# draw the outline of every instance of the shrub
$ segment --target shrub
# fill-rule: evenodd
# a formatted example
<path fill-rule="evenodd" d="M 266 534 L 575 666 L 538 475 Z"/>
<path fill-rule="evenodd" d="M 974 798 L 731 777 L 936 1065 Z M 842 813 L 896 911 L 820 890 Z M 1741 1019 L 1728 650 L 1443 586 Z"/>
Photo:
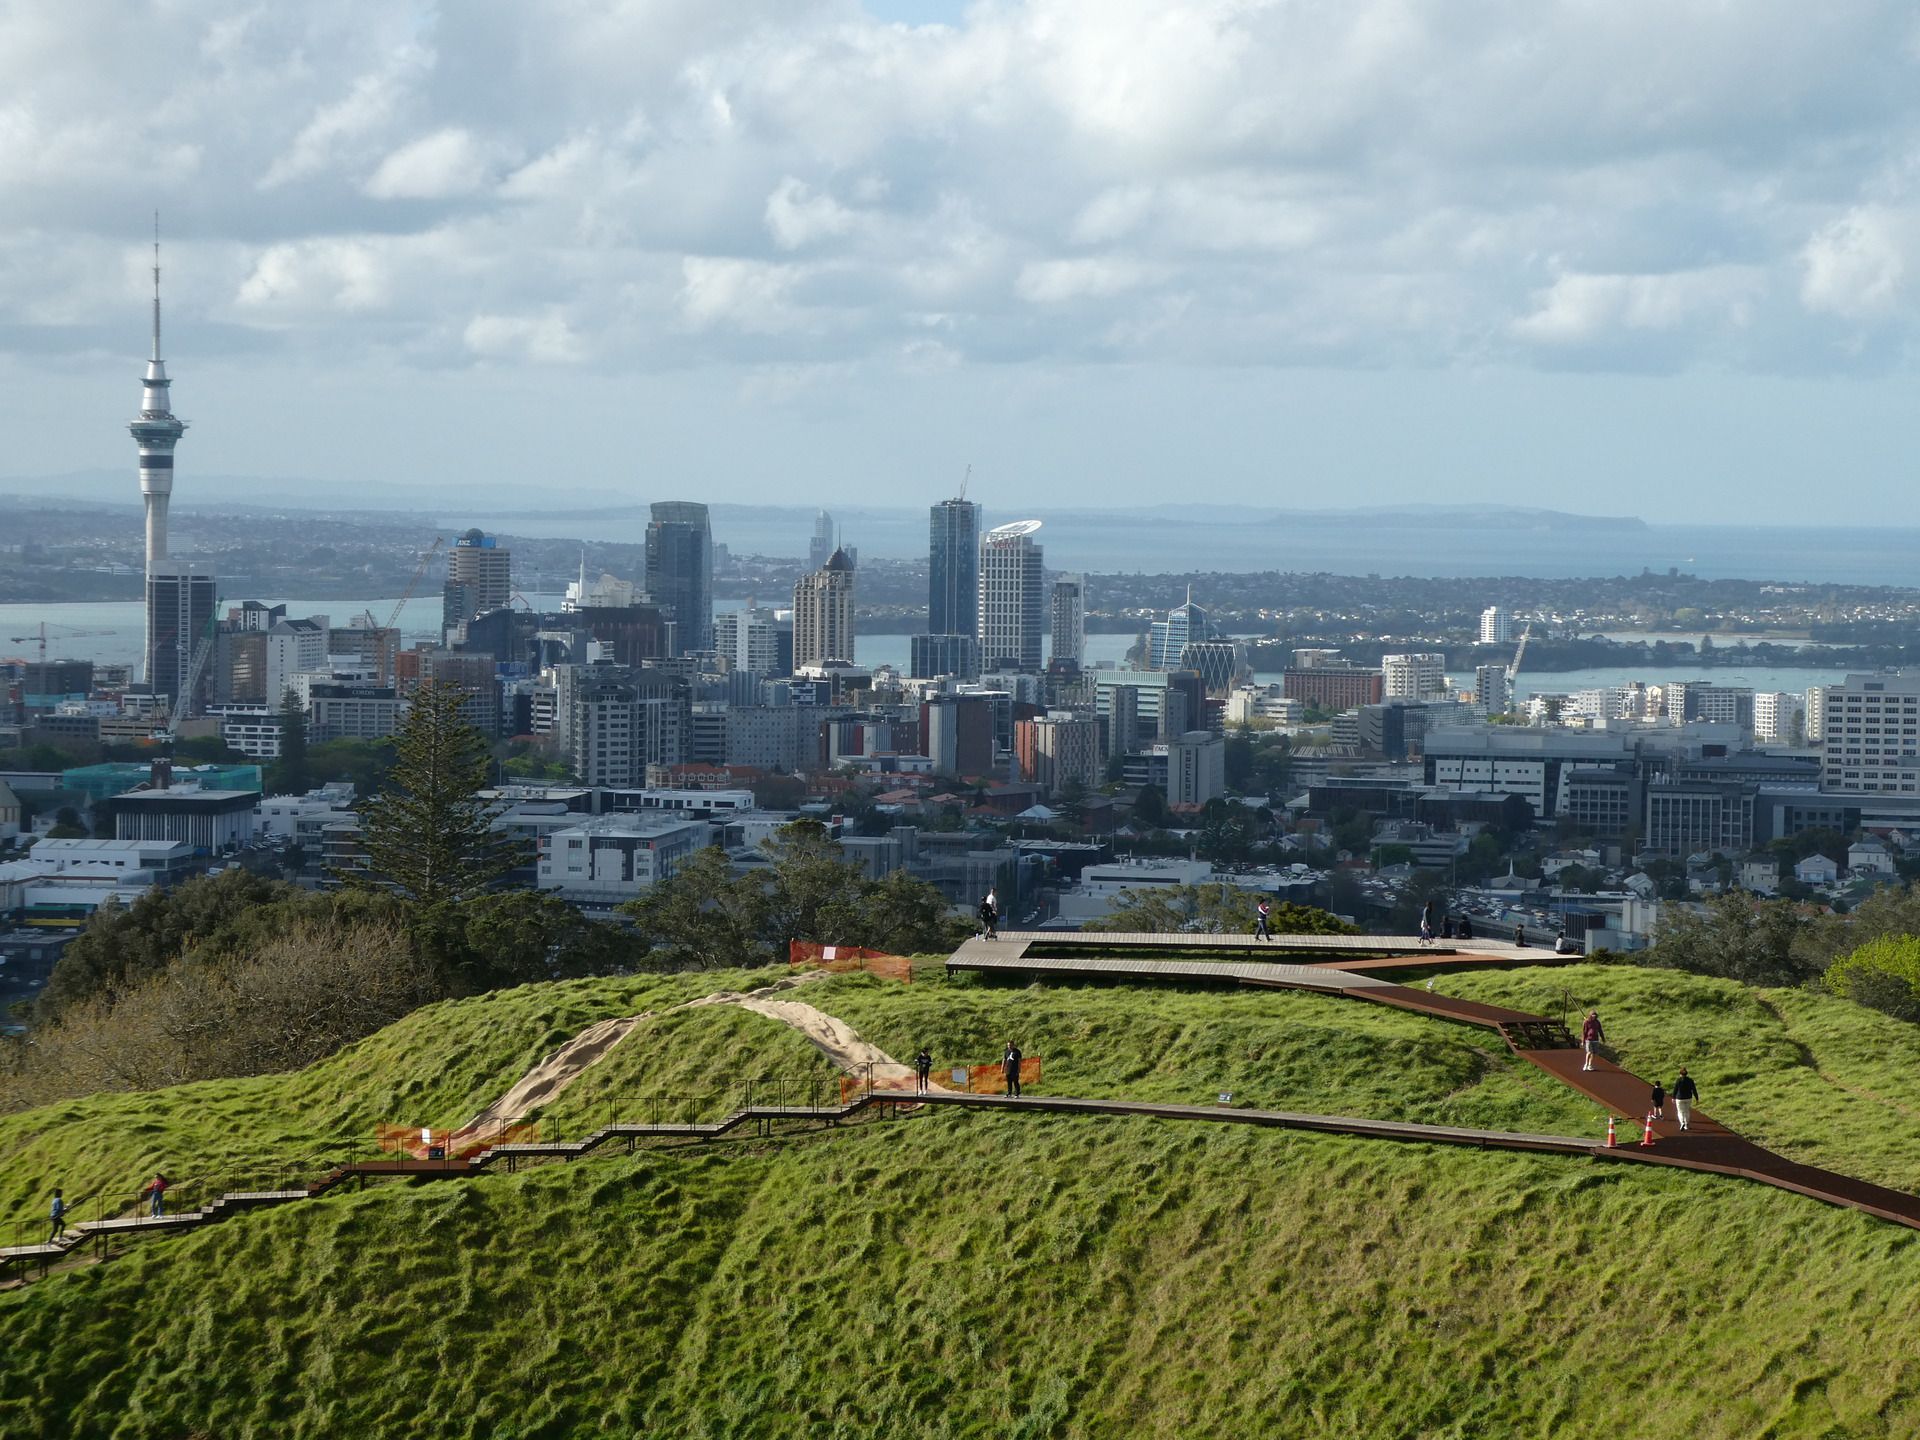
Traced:
<path fill-rule="evenodd" d="M 1909 935 L 1887 935 L 1869 941 L 1834 963 L 1826 973 L 1826 985 L 1835 993 L 1908 1022 L 1920 1022 L 1920 937 Z"/>

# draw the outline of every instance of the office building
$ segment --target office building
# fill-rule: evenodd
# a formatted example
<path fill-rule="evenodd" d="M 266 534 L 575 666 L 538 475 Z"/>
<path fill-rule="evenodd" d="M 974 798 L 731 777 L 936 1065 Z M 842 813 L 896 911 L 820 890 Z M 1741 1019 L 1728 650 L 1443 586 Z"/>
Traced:
<path fill-rule="evenodd" d="M 1193 730 L 1172 739 L 1167 743 L 1167 800 L 1170 805 L 1204 806 L 1208 802 L 1225 794 L 1225 738 L 1213 731 Z"/>
<path fill-rule="evenodd" d="M 921 708 L 921 753 L 929 757 L 937 774 L 946 776 L 991 777 L 995 770 L 997 718 L 993 695 L 950 695 L 924 701 Z"/>
<path fill-rule="evenodd" d="M 1149 623 L 1147 668 L 1151 670 L 1171 670 L 1185 666 L 1184 654 L 1189 644 L 1216 638 L 1207 611 L 1193 602 L 1189 585 L 1185 602 L 1169 611 L 1163 620 Z"/>
<path fill-rule="evenodd" d="M 273 713 L 280 713 L 287 690 L 294 689 L 296 675 L 328 672 L 328 623 L 325 615 L 300 619 L 279 621 L 265 634 L 265 668 L 263 693 L 259 700 Z"/>
<path fill-rule="evenodd" d="M 308 734 L 311 744 L 343 739 L 373 740 L 389 737 L 397 733 L 403 711 L 394 686 L 346 683 L 328 680 L 310 683 L 308 687 Z"/>
<path fill-rule="evenodd" d="M 645 538 L 645 580 L 649 601 L 663 610 L 674 627 L 674 640 L 669 652 L 673 656 L 712 648 L 712 544 L 707 505 L 698 502 L 666 501 L 653 503 Z"/>
<path fill-rule="evenodd" d="M 200 855 L 217 854 L 248 843 L 254 832 L 258 790 L 206 790 L 188 786 L 128 792 L 111 797 L 106 804 L 115 821 L 115 835 L 120 840 L 184 842 Z"/>
<path fill-rule="evenodd" d="M 1238 643 L 1228 639 L 1192 640 L 1180 652 L 1180 662 L 1174 671 L 1189 670 L 1199 675 L 1203 689 L 1209 695 L 1223 697 L 1234 687 L 1243 669 L 1242 651 Z"/>
<path fill-rule="evenodd" d="M 541 837 L 536 871 L 538 889 L 558 894 L 563 900 L 592 909 L 610 909 L 639 895 L 672 876 L 680 865 L 710 843 L 712 828 L 707 820 L 648 814 L 622 814 L 580 819 Z"/>
<path fill-rule="evenodd" d="M 950 676 L 965 680 L 977 679 L 981 670 L 978 642 L 974 636 L 967 634 L 929 634 L 910 637 L 910 678 L 932 678 Z"/>
<path fill-rule="evenodd" d="M 1512 640 L 1512 620 L 1510 615 L 1498 606 L 1488 606 L 1481 614 L 1479 626 L 1478 643 L 1484 645 L 1505 644 Z"/>
<path fill-rule="evenodd" d="M 982 669 L 1037 673 L 1042 669 L 1043 638 L 1047 623 L 1047 597 L 1044 586 L 1043 550 L 1033 539 L 1042 522 L 1033 519 L 997 527 L 982 538 L 979 549 L 978 626 Z"/>
<path fill-rule="evenodd" d="M 1069 576 L 1055 580 L 1051 595 L 1051 638 L 1050 661 L 1082 663 L 1084 656 L 1085 620 L 1085 585 L 1083 577 Z"/>
<path fill-rule="evenodd" d="M 1281 672 L 1284 697 L 1325 712 L 1336 713 L 1366 704 L 1380 703 L 1383 698 L 1383 677 L 1381 672 L 1344 664 L 1332 664 L 1323 662 L 1305 666 L 1296 665 Z"/>
<path fill-rule="evenodd" d="M 556 670 L 555 730 L 562 736 L 566 758 L 579 784 L 591 787 L 638 787 L 644 785 L 648 766 L 686 764 L 693 725 L 688 686 L 677 676 L 607 664 L 562 667 Z"/>
<path fill-rule="evenodd" d="M 461 533 L 448 553 L 448 572 L 443 594 L 443 638 L 450 643 L 464 638 L 466 624 L 476 617 L 510 607 L 512 594 L 511 551 L 499 547 L 495 538 L 475 528 Z"/>
<path fill-rule="evenodd" d="M 1805 692 L 1804 716 L 1805 742 L 1810 745 L 1818 745 L 1823 741 L 1825 728 L 1825 699 L 1827 686 L 1813 686 Z"/>
<path fill-rule="evenodd" d="M 1499 715 L 1508 713 L 1512 702 L 1511 678 L 1507 667 L 1502 664 L 1476 666 L 1474 704 L 1485 715 Z"/>
<path fill-rule="evenodd" d="M 793 665 L 795 671 L 827 665 L 851 665 L 855 659 L 854 606 L 855 569 L 849 557 L 836 548 L 823 568 L 802 578 L 794 588 Z"/>
<path fill-rule="evenodd" d="M 456 688 L 465 693 L 460 712 L 464 718 L 490 740 L 501 734 L 501 698 L 496 663 L 489 655 L 436 650 L 417 653 L 418 680 Z"/>
<path fill-rule="evenodd" d="M 1385 655 L 1382 659 L 1383 699 L 1420 703 L 1447 697 L 1448 687 L 1444 655 L 1437 653 Z"/>
<path fill-rule="evenodd" d="M 980 557 L 979 506 L 963 499 L 948 499 L 930 507 L 929 590 L 928 634 L 978 635 Z"/>
<path fill-rule="evenodd" d="M 1824 686 L 1821 787 L 1831 793 L 1913 793 L 1920 784 L 1920 671 L 1849 675 L 1843 684 Z"/>

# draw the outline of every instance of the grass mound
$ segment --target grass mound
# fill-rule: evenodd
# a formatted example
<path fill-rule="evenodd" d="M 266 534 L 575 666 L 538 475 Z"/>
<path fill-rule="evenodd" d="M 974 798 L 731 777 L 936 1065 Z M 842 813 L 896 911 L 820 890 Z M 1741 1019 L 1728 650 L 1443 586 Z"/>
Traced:
<path fill-rule="evenodd" d="M 663 1150 L 468 1182 L 390 1187 L 259 1215 L 0 1296 L 0 1430 L 11 1436 L 603 1436 L 1182 1437 L 1198 1435 L 1457 1437 L 1579 1433 L 1594 1415 L 1623 1437 L 1900 1436 L 1920 1428 L 1920 1362 L 1904 1344 L 1920 1285 L 1920 1236 L 1749 1183 L 1583 1161 L 1160 1123 L 939 1112 L 762 1142 Z"/>

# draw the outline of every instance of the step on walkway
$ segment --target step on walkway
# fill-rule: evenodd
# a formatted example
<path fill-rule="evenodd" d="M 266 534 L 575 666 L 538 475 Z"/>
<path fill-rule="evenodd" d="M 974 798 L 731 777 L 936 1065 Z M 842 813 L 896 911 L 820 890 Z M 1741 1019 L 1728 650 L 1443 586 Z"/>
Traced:
<path fill-rule="evenodd" d="M 1269 944 L 1246 936 L 1006 932 L 998 940 L 970 939 L 947 960 L 949 971 L 1063 979 L 1104 978 L 1129 981 L 1210 981 L 1337 994 L 1496 1030 L 1517 1056 L 1628 1121 L 1617 1147 L 1592 1146 L 1601 1158 L 1672 1166 L 1748 1178 L 1920 1230 L 1920 1197 L 1786 1158 L 1736 1134 L 1696 1106 L 1689 1131 L 1680 1131 L 1669 1099 L 1666 1118 L 1655 1122 L 1653 1146 L 1638 1145 L 1651 1093 L 1651 1083 L 1598 1056 L 1587 1071 L 1582 1051 L 1562 1021 L 1386 982 L 1367 974 L 1319 963 L 1277 964 L 1255 960 L 1162 960 L 1140 955 L 1185 944 L 1256 955 Z M 1416 940 L 1301 936 L 1277 938 L 1284 947 L 1319 942 L 1328 952 L 1366 947 L 1399 955 L 1428 956 L 1449 945 L 1472 947 L 1457 957 L 1469 962 L 1490 956 L 1520 963 L 1562 963 L 1566 958 L 1500 941 L 1439 942 L 1424 948 Z M 1079 952 L 1067 958 L 1034 952 L 1055 949 L 1059 942 Z"/>

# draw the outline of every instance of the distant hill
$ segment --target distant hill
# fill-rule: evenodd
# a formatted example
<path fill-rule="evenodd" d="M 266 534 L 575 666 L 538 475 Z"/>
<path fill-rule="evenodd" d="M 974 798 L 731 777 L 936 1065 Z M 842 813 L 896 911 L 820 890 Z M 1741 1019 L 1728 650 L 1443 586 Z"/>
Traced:
<path fill-rule="evenodd" d="M 1777 1190 L 1719 1177 L 1577 1160 L 1166 1122 L 942 1112 L 552 1165 L 508 1176 L 368 1188 L 251 1215 L 0 1295 L 0 1431 L 25 1435 L 889 1436 L 1497 1436 L 1599 1432 L 1642 1437 L 1902 1435 L 1920 1430 L 1920 1376 L 1905 1354 L 1920 1248 L 1911 1232 Z M 10 1213 L 40 1213 L 51 1185 L 131 1187 L 158 1166 L 180 1177 L 286 1181 L 368 1139 L 376 1122 L 458 1124 L 590 1022 L 654 1012 L 542 1117 L 546 1135 L 580 1135 L 612 1113 L 713 1112 L 741 1082 L 802 1074 L 817 1063 L 792 1029 L 733 1007 L 668 1008 L 710 991 L 765 983 L 765 972 L 604 980 L 534 987 L 432 1007 L 302 1073 L 93 1098 L 0 1119 L 0 1196 Z M 912 986 L 846 975 L 791 992 L 898 1057 L 927 1044 L 941 1064 L 992 1058 L 1010 1035 L 1043 1060 L 1045 1091 L 1259 1105 L 1572 1133 L 1598 1133 L 1595 1111 L 1464 1028 L 1321 995 L 974 986 L 923 967 Z M 1453 992 L 1551 1010 L 1598 1003 L 1629 1064 L 1693 1067 L 1711 1111 L 1774 1147 L 1910 1188 L 1920 1181 L 1920 1031 L 1835 1000 L 1626 968 L 1584 966 L 1440 980 Z"/>

